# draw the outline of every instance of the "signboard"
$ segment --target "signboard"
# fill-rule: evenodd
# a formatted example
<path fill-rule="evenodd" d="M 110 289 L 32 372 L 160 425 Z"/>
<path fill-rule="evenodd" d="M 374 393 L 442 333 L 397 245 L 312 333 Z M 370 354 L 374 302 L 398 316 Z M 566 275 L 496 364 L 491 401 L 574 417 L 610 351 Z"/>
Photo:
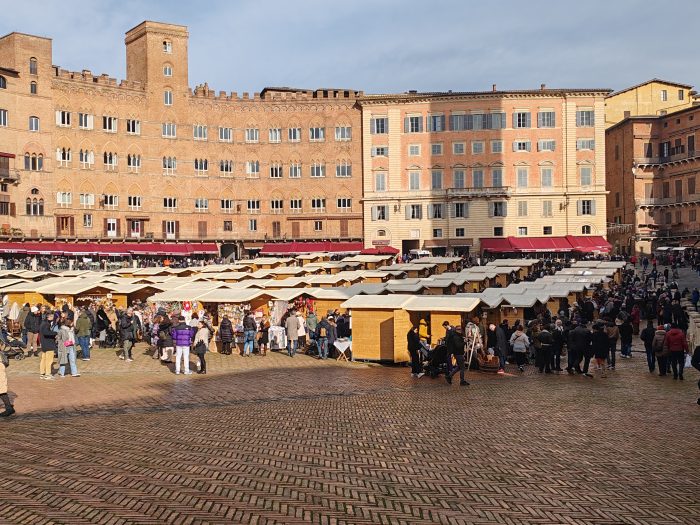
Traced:
<path fill-rule="evenodd" d="M 391 241 L 382 239 L 383 240 L 373 240 L 372 243 L 373 246 L 389 246 L 391 243 Z"/>

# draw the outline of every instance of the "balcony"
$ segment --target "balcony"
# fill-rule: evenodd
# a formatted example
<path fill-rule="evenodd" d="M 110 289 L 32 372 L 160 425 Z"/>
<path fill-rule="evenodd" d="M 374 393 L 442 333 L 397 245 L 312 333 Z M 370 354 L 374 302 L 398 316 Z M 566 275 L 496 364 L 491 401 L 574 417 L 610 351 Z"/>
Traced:
<path fill-rule="evenodd" d="M 680 207 L 680 206 L 696 204 L 700 203 L 700 194 L 690 194 L 692 195 L 681 196 L 677 196 L 662 198 L 639 198 L 635 199 L 635 203 L 636 207 L 644 209 L 644 208 L 665 207 Z"/>
<path fill-rule="evenodd" d="M 700 150 L 689 150 L 682 152 L 676 153 L 668 156 L 650 157 L 635 158 L 634 163 L 640 167 L 654 167 L 666 165 L 693 161 L 695 159 L 700 158 Z"/>
<path fill-rule="evenodd" d="M 464 188 L 448 188 L 446 191 L 448 198 L 455 197 L 478 198 L 500 198 L 504 197 L 509 198 L 512 194 L 512 189 L 508 186 L 501 186 L 499 187 Z"/>

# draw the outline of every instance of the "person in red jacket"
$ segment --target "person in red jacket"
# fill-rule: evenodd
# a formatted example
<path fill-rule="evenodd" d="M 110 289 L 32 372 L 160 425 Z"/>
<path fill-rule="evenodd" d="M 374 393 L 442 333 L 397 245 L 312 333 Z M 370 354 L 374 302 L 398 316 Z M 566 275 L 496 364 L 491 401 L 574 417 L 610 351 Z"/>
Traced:
<path fill-rule="evenodd" d="M 683 371 L 685 360 L 685 354 L 688 353 L 688 344 L 685 333 L 677 327 L 674 323 L 669 331 L 668 331 L 664 340 L 664 351 L 668 353 L 670 363 L 673 371 L 674 379 L 678 379 L 683 380 Z"/>

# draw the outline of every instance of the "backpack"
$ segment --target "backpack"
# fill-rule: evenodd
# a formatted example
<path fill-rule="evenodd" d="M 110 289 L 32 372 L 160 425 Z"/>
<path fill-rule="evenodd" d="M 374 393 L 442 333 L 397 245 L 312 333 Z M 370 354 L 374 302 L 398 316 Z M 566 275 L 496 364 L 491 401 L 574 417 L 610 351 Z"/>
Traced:
<path fill-rule="evenodd" d="M 327 331 L 326 327 L 322 326 L 320 326 L 319 329 L 319 337 L 324 338 L 328 337 L 327 336 Z"/>
<path fill-rule="evenodd" d="M 661 335 L 662 334 L 656 334 L 655 333 L 654 338 L 652 341 L 652 350 L 656 353 L 662 353 L 663 351 L 663 347 L 665 338 L 665 334 Z"/>

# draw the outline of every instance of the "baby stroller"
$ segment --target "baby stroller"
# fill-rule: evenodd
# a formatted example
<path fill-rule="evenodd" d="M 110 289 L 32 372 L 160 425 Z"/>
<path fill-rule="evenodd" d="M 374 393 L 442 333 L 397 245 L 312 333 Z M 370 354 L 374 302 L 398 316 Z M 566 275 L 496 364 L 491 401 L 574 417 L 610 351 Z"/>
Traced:
<path fill-rule="evenodd" d="M 424 343 L 423 348 L 419 350 L 419 353 L 423 367 L 424 372 L 432 378 L 436 378 L 441 373 L 446 373 L 447 369 L 447 347 L 443 344 L 438 344 L 435 348 L 431 349 L 428 345 Z"/>
<path fill-rule="evenodd" d="M 20 339 L 12 338 L 7 331 L 5 327 L 0 330 L 0 349 L 7 354 L 8 358 L 13 358 L 17 360 L 21 360 L 25 358 L 24 349 L 25 351 L 26 345 Z"/>
<path fill-rule="evenodd" d="M 103 343 L 105 348 L 114 348 L 118 346 L 119 340 L 117 332 L 111 326 L 106 329 L 106 334 L 105 339 Z"/>

